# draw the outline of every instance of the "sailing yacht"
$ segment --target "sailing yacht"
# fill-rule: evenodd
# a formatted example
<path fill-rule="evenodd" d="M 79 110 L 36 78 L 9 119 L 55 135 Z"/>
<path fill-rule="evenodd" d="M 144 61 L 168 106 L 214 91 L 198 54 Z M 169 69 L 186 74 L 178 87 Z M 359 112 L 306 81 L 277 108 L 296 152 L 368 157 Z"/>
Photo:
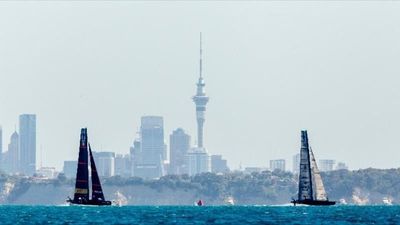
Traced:
<path fill-rule="evenodd" d="M 67 202 L 71 204 L 82 205 L 99 205 L 97 206 L 106 205 L 111 205 L 111 201 L 107 201 L 105 200 L 100 181 L 97 171 L 90 145 L 88 143 L 87 132 L 87 128 L 81 128 L 80 144 L 78 162 L 76 180 L 74 198 L 72 199 L 68 198 Z M 88 164 L 89 158 L 90 156 L 90 161 L 92 188 L 92 195 L 89 199 L 89 171 Z"/>
<path fill-rule="evenodd" d="M 333 205 L 337 202 L 333 201 L 329 201 L 323 183 L 313 152 L 308 142 L 308 135 L 306 130 L 303 131 L 301 131 L 301 139 L 300 162 L 299 182 L 298 199 L 290 201 L 295 205 L 297 204 L 314 205 Z"/>

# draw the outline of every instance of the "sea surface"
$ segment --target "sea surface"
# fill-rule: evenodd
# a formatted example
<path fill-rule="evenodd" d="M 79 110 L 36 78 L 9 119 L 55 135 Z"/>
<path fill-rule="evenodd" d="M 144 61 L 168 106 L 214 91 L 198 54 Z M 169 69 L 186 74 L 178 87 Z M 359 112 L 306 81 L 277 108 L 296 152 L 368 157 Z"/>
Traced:
<path fill-rule="evenodd" d="M 333 206 L 329 207 L 285 206 L 207 206 L 203 207 L 187 206 L 129 206 L 119 207 L 109 206 L 101 207 L 95 206 L 91 207 L 69 206 L 8 206 L 4 205 L 0 207 L 0 223 L 3 224 L 297 224 L 301 225 L 306 224 L 400 224 L 400 206 Z"/>

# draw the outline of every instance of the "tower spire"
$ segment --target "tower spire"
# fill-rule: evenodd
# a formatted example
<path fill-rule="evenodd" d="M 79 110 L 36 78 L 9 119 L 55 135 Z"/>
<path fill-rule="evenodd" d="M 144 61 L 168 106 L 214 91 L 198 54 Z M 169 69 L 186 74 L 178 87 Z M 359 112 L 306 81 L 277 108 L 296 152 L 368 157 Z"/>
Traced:
<path fill-rule="evenodd" d="M 203 71 L 202 65 L 203 61 L 202 54 L 203 49 L 202 48 L 202 34 L 200 31 L 200 47 L 199 72 L 200 72 L 198 81 L 196 85 L 197 86 L 197 90 L 196 95 L 192 98 L 196 106 L 196 110 L 197 128 L 197 137 L 198 147 L 200 148 L 204 148 L 203 145 L 203 125 L 205 121 L 205 117 L 206 105 L 209 99 L 206 95 L 204 88 L 205 84 L 202 73 Z"/>
<path fill-rule="evenodd" d="M 201 79 L 202 77 L 202 65 L 203 67 L 202 62 L 202 32 L 200 32 L 200 60 L 199 64 L 200 62 L 199 66 L 200 66 L 199 70 L 200 74 L 199 75 Z"/>

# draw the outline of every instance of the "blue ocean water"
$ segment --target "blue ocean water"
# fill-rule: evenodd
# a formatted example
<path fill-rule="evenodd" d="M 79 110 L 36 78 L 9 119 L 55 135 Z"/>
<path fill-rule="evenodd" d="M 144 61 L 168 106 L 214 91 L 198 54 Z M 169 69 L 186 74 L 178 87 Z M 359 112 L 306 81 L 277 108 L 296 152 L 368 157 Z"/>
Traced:
<path fill-rule="evenodd" d="M 115 207 L 111 206 L 101 207 L 57 206 L 6 206 L 0 206 L 0 223 L 3 224 L 297 224 L 301 225 L 306 224 L 400 224 L 400 206 L 344 206 L 322 207 L 264 206 L 211 206 L 207 207 L 181 206 L 135 206 Z"/>

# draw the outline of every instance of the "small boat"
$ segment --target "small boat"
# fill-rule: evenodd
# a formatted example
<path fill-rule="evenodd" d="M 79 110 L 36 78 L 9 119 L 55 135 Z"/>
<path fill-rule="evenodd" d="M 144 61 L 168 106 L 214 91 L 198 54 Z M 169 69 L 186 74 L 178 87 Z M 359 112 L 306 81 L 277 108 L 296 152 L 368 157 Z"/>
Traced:
<path fill-rule="evenodd" d="M 347 205 L 348 204 L 345 198 L 341 198 L 340 200 L 339 198 L 339 204 L 343 205 Z"/>
<path fill-rule="evenodd" d="M 301 139 L 300 162 L 298 200 L 293 199 L 291 202 L 295 205 L 297 204 L 312 205 L 327 206 L 331 205 L 335 205 L 336 201 L 329 201 L 322 180 L 313 152 L 308 142 L 308 135 L 306 130 L 301 131 Z"/>
<path fill-rule="evenodd" d="M 202 200 L 201 199 L 196 202 L 196 206 L 203 206 L 204 204 Z"/>
<path fill-rule="evenodd" d="M 227 197 L 224 201 L 226 205 L 234 206 L 233 205 L 235 204 L 234 199 L 232 196 L 228 196 L 230 197 Z"/>
<path fill-rule="evenodd" d="M 81 129 L 80 144 L 78 162 L 76 180 L 74 197 L 73 199 L 69 198 L 67 200 L 68 203 L 75 205 L 94 205 L 98 206 L 111 205 L 111 201 L 107 201 L 105 200 L 100 181 L 96 168 L 90 145 L 88 144 L 87 131 L 86 127 Z M 89 197 L 89 166 L 88 168 L 89 156 L 90 158 L 91 177 L 92 185 L 92 194 L 90 199 Z"/>
<path fill-rule="evenodd" d="M 388 197 L 383 197 L 382 201 L 384 205 L 393 205 L 392 202 L 392 198 Z"/>
<path fill-rule="evenodd" d="M 128 204 L 128 200 L 127 199 L 121 192 L 117 191 L 115 194 L 116 198 L 113 202 L 113 205 L 119 206 L 123 206 Z"/>

